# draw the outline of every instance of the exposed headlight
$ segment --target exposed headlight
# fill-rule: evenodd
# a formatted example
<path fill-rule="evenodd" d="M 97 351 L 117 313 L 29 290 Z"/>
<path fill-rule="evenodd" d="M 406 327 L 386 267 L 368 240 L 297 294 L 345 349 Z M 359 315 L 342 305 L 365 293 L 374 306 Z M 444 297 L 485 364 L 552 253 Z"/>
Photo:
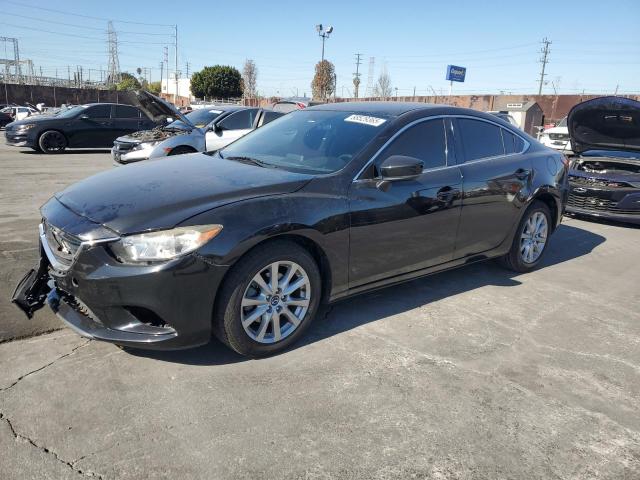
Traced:
<path fill-rule="evenodd" d="M 152 147 L 162 142 L 160 141 L 153 141 L 149 142 L 142 142 L 136 145 L 132 150 L 140 150 L 144 149 L 148 147 Z"/>
<path fill-rule="evenodd" d="M 23 130 L 28 130 L 34 127 L 36 127 L 36 124 L 23 124 L 21 125 L 17 126 L 16 125 L 15 130 L 25 131 Z"/>
<path fill-rule="evenodd" d="M 209 225 L 181 227 L 170 230 L 160 231 L 126 236 L 110 245 L 112 251 L 122 262 L 148 262 L 169 260 L 189 253 L 197 249 L 219 234 L 224 229 L 222 225 L 214 224 Z"/>

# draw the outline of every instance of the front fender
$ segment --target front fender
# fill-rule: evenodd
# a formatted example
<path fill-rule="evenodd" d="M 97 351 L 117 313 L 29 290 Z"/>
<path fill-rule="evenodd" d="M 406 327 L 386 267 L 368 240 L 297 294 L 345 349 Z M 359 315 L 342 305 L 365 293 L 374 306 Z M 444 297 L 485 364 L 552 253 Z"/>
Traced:
<path fill-rule="evenodd" d="M 349 252 L 348 209 L 347 199 L 335 196 L 310 195 L 300 192 L 258 198 L 232 203 L 200 214 L 185 221 L 180 225 L 222 224 L 224 230 L 216 237 L 197 252 L 216 265 L 233 265 L 248 251 L 264 241 L 288 235 L 293 235 L 302 237 L 314 243 L 324 254 L 331 272 L 333 293 L 347 287 L 348 281 L 348 256 Z"/>

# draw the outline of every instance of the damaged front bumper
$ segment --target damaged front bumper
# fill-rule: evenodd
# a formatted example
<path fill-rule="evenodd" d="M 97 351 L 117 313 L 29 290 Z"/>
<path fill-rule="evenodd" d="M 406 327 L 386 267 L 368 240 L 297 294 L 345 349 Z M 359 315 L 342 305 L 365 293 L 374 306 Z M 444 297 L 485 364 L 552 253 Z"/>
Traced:
<path fill-rule="evenodd" d="M 41 234 L 40 241 L 41 256 L 37 268 L 30 270 L 17 285 L 11 301 L 30 318 L 46 303 L 65 324 L 84 337 L 137 348 L 166 350 L 194 347 L 210 342 L 214 297 L 228 267 L 214 265 L 197 255 L 187 255 L 162 264 L 129 265 L 118 262 L 109 252 L 108 243 L 92 243 L 79 249 L 71 264 L 62 269 L 47 242 L 47 234 Z"/>

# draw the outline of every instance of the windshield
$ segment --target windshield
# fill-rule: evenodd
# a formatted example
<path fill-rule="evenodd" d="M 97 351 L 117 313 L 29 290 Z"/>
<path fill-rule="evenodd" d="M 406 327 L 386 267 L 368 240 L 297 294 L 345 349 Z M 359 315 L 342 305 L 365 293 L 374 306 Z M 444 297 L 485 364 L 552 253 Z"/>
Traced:
<path fill-rule="evenodd" d="M 556 126 L 559 127 L 567 127 L 567 117 L 564 117 L 564 118 L 560 120 Z"/>
<path fill-rule="evenodd" d="M 81 106 L 75 106 L 67 109 L 60 112 L 57 116 L 61 118 L 70 118 L 74 117 L 81 112 L 85 110 L 89 106 L 83 105 Z"/>
<path fill-rule="evenodd" d="M 203 128 L 211 122 L 221 114 L 223 110 L 207 109 L 198 109 L 186 114 L 185 117 L 198 128 Z M 176 120 L 166 127 L 168 129 L 188 129 L 192 127 L 180 120 Z"/>
<path fill-rule="evenodd" d="M 266 166 L 271 166 L 306 173 L 330 173 L 341 169 L 386 126 L 387 118 L 378 116 L 374 117 L 341 111 L 300 110 L 286 115 L 266 125 L 233 143 L 221 151 L 221 157 L 226 158 L 252 159 Z"/>

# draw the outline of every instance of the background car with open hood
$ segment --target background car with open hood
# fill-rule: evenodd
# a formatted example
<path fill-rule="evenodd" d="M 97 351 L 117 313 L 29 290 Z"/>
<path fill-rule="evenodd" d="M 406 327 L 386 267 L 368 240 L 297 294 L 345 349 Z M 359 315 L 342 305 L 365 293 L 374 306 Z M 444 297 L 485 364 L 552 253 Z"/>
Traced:
<path fill-rule="evenodd" d="M 569 175 L 570 192 L 566 209 L 570 213 L 621 221 L 629 223 L 640 224 L 640 102 L 622 97 L 601 97 L 578 104 L 568 114 L 568 130 L 571 137 L 571 149 L 578 155 L 572 160 Z"/>
<path fill-rule="evenodd" d="M 111 153 L 115 165 L 122 165 L 147 160 L 188 153 L 214 151 L 219 149 L 283 114 L 259 108 L 234 105 L 214 106 L 195 110 L 185 115 L 166 101 L 147 92 L 142 91 L 136 93 L 140 107 L 150 116 L 158 121 L 173 120 L 168 125 L 151 130 L 141 131 L 115 139 Z"/>

